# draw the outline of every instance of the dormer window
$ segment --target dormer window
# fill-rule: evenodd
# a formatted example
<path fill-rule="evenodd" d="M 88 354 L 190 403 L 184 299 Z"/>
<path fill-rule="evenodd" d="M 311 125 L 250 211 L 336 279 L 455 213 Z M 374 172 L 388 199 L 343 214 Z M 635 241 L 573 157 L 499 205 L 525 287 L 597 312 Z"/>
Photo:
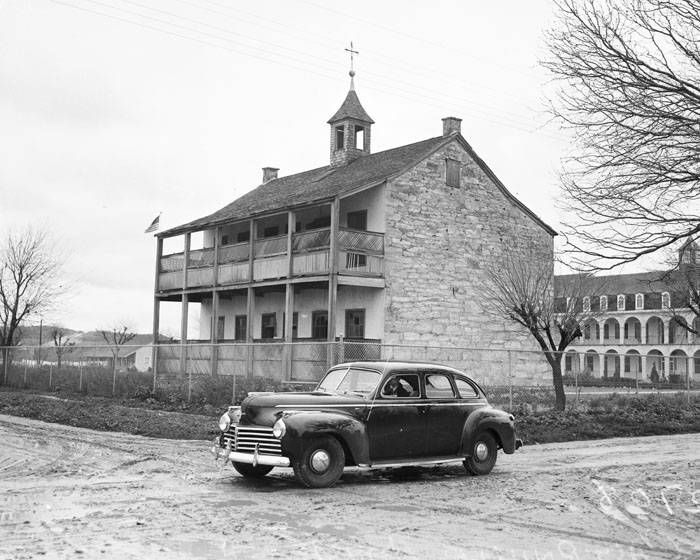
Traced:
<path fill-rule="evenodd" d="M 635 309 L 638 310 L 643 310 L 644 308 L 644 294 L 636 294 L 635 299 Z"/>
<path fill-rule="evenodd" d="M 624 311 L 625 309 L 625 295 L 621 294 L 617 296 L 617 310 L 620 311 Z"/>
<path fill-rule="evenodd" d="M 600 296 L 599 304 L 600 310 L 601 311 L 603 312 L 607 311 L 608 305 L 608 303 L 607 296 Z"/>
<path fill-rule="evenodd" d="M 342 150 L 344 147 L 345 134 L 344 130 L 344 126 L 337 126 L 335 129 L 335 150 Z"/>
<path fill-rule="evenodd" d="M 664 292 L 661 296 L 661 305 L 662 309 L 669 309 L 670 307 L 670 295 L 668 292 Z"/>
<path fill-rule="evenodd" d="M 584 297 L 583 300 L 583 309 L 584 313 L 589 313 L 591 309 L 590 297 Z"/>

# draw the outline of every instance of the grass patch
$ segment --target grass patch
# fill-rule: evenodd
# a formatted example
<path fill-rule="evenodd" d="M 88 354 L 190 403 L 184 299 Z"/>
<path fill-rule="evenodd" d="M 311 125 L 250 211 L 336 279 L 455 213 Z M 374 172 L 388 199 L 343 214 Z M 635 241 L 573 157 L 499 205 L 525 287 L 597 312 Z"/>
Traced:
<path fill-rule="evenodd" d="M 215 422 L 225 407 L 202 403 L 147 399 L 113 399 L 89 396 L 61 396 L 31 393 L 3 388 L 0 392 L 0 413 L 51 422 L 106 431 L 118 431 L 147 436 L 174 439 L 210 439 L 219 433 Z M 551 410 L 537 411 L 529 402 L 513 408 L 518 435 L 527 444 L 637 436 L 700 432 L 700 396 L 650 394 L 637 396 L 615 395 L 593 398 L 575 409 L 562 412 Z"/>

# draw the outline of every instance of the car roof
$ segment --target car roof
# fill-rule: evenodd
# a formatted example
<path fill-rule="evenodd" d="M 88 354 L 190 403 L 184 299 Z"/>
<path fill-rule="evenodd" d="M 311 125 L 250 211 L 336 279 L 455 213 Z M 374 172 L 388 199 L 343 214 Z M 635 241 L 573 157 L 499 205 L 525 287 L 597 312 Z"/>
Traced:
<path fill-rule="evenodd" d="M 413 369 L 417 370 L 430 369 L 438 369 L 462 375 L 471 379 L 469 375 L 452 367 L 434 363 L 424 362 L 398 361 L 355 361 L 351 362 L 347 362 L 335 365 L 334 368 L 341 367 L 361 367 L 379 370 L 384 373 L 400 370 Z"/>

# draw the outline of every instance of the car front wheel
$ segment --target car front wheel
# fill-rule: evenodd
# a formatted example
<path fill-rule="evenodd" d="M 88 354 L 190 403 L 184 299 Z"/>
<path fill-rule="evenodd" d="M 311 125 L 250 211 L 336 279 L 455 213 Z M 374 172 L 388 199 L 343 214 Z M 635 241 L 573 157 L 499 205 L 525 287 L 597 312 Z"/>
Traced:
<path fill-rule="evenodd" d="M 490 473 L 496 463 L 497 455 L 497 445 L 493 436 L 488 432 L 480 432 L 474 440 L 470 450 L 470 456 L 464 460 L 464 467 L 470 474 L 477 475 L 485 475 Z"/>
<path fill-rule="evenodd" d="M 322 436 L 310 440 L 299 458 L 293 462 L 293 470 L 298 480 L 307 487 L 314 488 L 322 488 L 329 487 L 335 484 L 342 474 L 345 463 L 345 454 L 342 446 L 337 439 L 331 436 Z"/>
<path fill-rule="evenodd" d="M 253 466 L 252 464 L 236 462 L 232 462 L 233 466 L 235 470 L 243 476 L 247 478 L 261 478 L 267 475 L 274 467 L 266 465 L 259 465 Z"/>

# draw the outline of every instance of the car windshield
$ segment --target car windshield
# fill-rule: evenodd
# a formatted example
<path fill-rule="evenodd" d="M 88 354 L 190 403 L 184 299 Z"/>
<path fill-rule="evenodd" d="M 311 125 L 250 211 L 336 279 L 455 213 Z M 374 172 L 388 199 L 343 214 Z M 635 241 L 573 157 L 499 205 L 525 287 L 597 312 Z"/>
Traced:
<path fill-rule="evenodd" d="M 328 393 L 341 394 L 358 394 L 362 396 L 367 396 L 373 392 L 379 381 L 380 377 L 380 373 L 376 371 L 356 368 L 332 369 L 319 384 L 316 389 L 316 391 Z"/>

